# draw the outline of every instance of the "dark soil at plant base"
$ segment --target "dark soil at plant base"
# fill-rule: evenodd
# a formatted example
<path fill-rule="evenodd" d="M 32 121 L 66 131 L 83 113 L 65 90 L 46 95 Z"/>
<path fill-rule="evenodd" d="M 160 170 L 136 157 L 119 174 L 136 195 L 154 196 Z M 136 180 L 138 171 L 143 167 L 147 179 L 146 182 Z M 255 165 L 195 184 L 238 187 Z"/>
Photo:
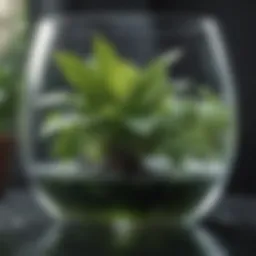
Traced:
<path fill-rule="evenodd" d="M 110 219 L 120 216 L 124 217 L 141 218 L 160 217 L 165 216 L 172 219 L 187 213 L 200 202 L 216 182 L 216 179 L 208 175 L 201 175 L 203 176 L 191 179 L 172 180 L 164 179 L 147 179 L 144 181 L 134 181 L 125 179 L 113 180 L 104 180 L 104 178 L 99 179 L 73 178 L 63 179 L 57 176 L 47 176 L 41 177 L 38 181 L 38 189 L 50 203 L 57 207 L 60 215 L 72 219 L 94 217 Z"/>

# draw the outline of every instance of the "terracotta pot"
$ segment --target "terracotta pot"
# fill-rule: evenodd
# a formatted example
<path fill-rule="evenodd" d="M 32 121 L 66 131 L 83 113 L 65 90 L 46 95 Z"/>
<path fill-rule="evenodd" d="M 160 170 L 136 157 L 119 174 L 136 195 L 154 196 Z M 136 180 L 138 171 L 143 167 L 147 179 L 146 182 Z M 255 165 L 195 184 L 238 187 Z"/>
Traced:
<path fill-rule="evenodd" d="M 0 135 L 0 198 L 2 198 L 3 197 L 5 192 L 10 178 L 10 174 L 11 160 L 13 155 L 14 143 L 14 139 L 12 136 L 6 135 Z"/>

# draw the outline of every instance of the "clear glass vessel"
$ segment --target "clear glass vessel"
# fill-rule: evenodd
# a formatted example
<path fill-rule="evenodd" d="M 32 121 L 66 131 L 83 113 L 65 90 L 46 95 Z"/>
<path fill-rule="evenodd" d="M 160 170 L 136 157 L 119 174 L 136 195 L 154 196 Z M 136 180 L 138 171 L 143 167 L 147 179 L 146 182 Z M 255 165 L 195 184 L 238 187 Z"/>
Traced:
<path fill-rule="evenodd" d="M 110 221 L 120 218 L 126 218 L 136 220 L 149 220 L 153 219 L 167 223 L 193 223 L 205 216 L 214 206 L 223 193 L 232 169 L 233 161 L 236 153 L 237 135 L 237 122 L 233 75 L 232 75 L 219 25 L 214 18 L 208 17 L 167 14 L 158 16 L 145 13 L 84 13 L 68 15 L 54 15 L 45 17 L 41 20 L 36 28 L 26 70 L 20 119 L 20 139 L 23 158 L 33 191 L 38 200 L 53 217 L 68 220 L 81 220 L 92 218 Z M 52 157 L 51 152 L 52 142 L 42 137 L 41 132 L 43 118 L 50 110 L 57 109 L 69 111 L 62 98 L 62 93 L 71 89 L 55 65 L 53 58 L 55 52 L 63 49 L 75 52 L 86 59 L 91 56 L 91 41 L 94 34 L 99 32 L 104 34 L 114 43 L 121 54 L 139 65 L 143 65 L 159 54 L 174 49 L 181 49 L 184 53 L 182 59 L 172 69 L 172 78 L 180 89 L 188 80 L 193 84 L 204 84 L 211 87 L 215 91 L 228 108 L 232 122 L 229 126 L 218 158 L 212 159 L 191 159 L 182 165 L 181 170 L 176 170 L 168 163 L 159 158 L 152 158 L 146 175 L 139 176 L 132 179 L 120 178 L 112 169 L 107 173 L 82 163 L 79 157 L 67 162 L 61 161 Z"/>

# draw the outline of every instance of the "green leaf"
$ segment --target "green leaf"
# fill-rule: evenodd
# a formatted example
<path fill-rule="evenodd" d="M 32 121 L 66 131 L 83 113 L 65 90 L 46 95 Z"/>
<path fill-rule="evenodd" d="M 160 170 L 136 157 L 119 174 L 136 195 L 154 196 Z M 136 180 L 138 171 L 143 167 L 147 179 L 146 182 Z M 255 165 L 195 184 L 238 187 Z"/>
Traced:
<path fill-rule="evenodd" d="M 162 120 L 161 116 L 152 115 L 147 117 L 145 116 L 138 118 L 132 118 L 125 121 L 125 125 L 126 124 L 128 129 L 130 130 L 135 134 L 137 134 L 143 137 L 151 135 L 155 132 L 157 128 L 161 125 L 163 120 Z"/>
<path fill-rule="evenodd" d="M 167 91 L 168 86 L 170 87 L 169 81 L 168 69 L 164 62 L 160 59 L 161 60 L 152 61 L 149 65 L 144 71 L 142 75 L 142 80 L 144 84 L 143 86 L 145 90 L 142 96 L 142 100 L 147 103 L 150 104 L 163 98 L 163 97 Z M 170 90 L 169 93 L 171 92 Z"/>
<path fill-rule="evenodd" d="M 172 92 L 171 87 L 168 82 L 168 72 L 165 65 L 162 61 L 152 61 L 146 68 L 139 70 L 138 77 L 135 81 L 134 88 L 129 98 L 128 102 L 128 106 L 126 106 L 127 112 L 131 115 L 148 115 L 157 111 L 160 106 L 163 99 L 166 95 L 170 95 Z"/>
<path fill-rule="evenodd" d="M 102 35 L 97 34 L 94 38 L 93 43 L 93 49 L 94 59 L 99 70 L 102 75 L 108 77 L 110 73 L 114 73 L 111 71 L 114 69 L 119 58 L 114 46 Z"/>
<path fill-rule="evenodd" d="M 89 65 L 86 65 L 85 61 L 72 53 L 66 52 L 58 52 L 55 56 L 56 61 L 58 66 L 70 85 L 81 92 L 89 93 L 92 89 L 93 86 L 95 82 L 95 78 L 94 71 Z"/>
<path fill-rule="evenodd" d="M 97 35 L 94 39 L 93 44 L 93 49 L 94 57 L 99 73 L 103 78 L 104 81 L 105 82 L 110 94 L 114 95 L 114 99 L 121 100 L 125 100 L 131 93 L 133 89 L 135 80 L 138 75 L 138 69 L 132 63 L 128 63 L 126 60 L 122 60 L 120 56 L 119 57 L 115 48 L 106 38 L 101 35 Z"/>
<path fill-rule="evenodd" d="M 163 62 L 166 67 L 170 67 L 178 62 L 182 59 L 184 55 L 184 51 L 178 48 L 176 49 L 170 50 L 162 54 L 157 58 L 159 62 L 160 61 Z"/>
<path fill-rule="evenodd" d="M 115 67 L 110 74 L 108 81 L 108 85 L 109 87 L 110 93 L 112 93 L 114 97 L 118 100 L 124 101 L 125 100 L 129 98 L 134 90 L 136 81 L 138 78 L 139 74 L 138 69 L 134 66 L 128 63 L 122 62 L 115 64 Z"/>
<path fill-rule="evenodd" d="M 82 134 L 78 128 L 77 127 L 73 127 L 69 129 L 64 129 L 54 138 L 53 143 L 53 155 L 57 157 L 59 157 L 63 159 L 71 159 L 77 156 L 78 156 L 81 151 L 81 142 Z"/>
<path fill-rule="evenodd" d="M 98 163 L 102 162 L 103 158 L 104 158 L 105 148 L 104 140 L 102 138 L 101 140 L 99 136 L 94 137 L 90 136 L 90 137 L 88 136 L 84 137 L 83 143 L 82 152 L 86 159 L 93 163 Z"/>
<path fill-rule="evenodd" d="M 47 116 L 44 122 L 44 126 L 42 128 L 40 133 L 42 137 L 50 137 L 63 131 L 73 129 L 82 125 L 83 125 L 83 121 L 82 123 L 83 118 L 80 116 L 76 114 L 62 114 L 53 112 Z"/>
<path fill-rule="evenodd" d="M 161 85 L 161 86 L 165 85 L 168 80 L 168 67 L 165 62 L 161 59 L 159 59 L 151 61 L 144 71 L 143 74 L 143 76 L 145 80 L 150 86 Z"/>

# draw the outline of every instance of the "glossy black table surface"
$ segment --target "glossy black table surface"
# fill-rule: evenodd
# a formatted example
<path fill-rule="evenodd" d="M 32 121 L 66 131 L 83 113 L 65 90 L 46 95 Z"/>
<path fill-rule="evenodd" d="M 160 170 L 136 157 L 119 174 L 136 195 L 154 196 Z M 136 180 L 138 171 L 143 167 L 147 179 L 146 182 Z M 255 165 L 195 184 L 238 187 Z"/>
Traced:
<path fill-rule="evenodd" d="M 243 198 L 239 197 L 224 199 L 212 214 L 201 226 L 188 230 L 174 230 L 167 227 L 147 227 L 136 232 L 130 238 L 125 236 L 125 233 L 121 234 L 115 232 L 108 226 L 100 224 L 88 224 L 83 226 L 76 224 L 65 224 L 57 223 L 47 217 L 37 205 L 32 196 L 29 192 L 21 191 L 11 191 L 7 196 L 0 204 L 0 256 L 47 256 L 86 255 L 91 256 L 126 255 L 139 255 L 206 256 L 220 256 L 224 255 L 237 256 L 256 256 L 256 198 Z"/>

